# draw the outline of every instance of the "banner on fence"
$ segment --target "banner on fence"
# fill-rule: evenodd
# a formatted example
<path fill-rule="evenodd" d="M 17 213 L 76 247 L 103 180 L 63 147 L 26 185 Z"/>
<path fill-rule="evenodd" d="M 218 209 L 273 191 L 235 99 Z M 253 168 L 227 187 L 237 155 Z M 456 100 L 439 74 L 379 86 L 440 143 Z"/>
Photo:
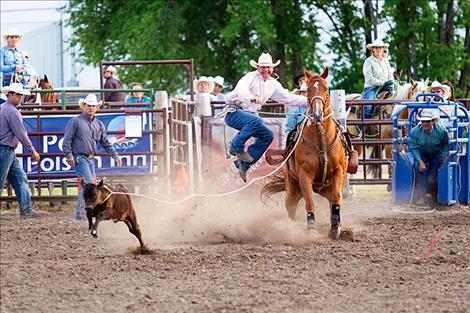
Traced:
<path fill-rule="evenodd" d="M 41 116 L 38 122 L 37 116 L 23 116 L 25 126 L 28 132 L 39 132 L 43 133 L 41 136 L 31 135 L 30 138 L 35 148 L 41 156 L 39 164 L 31 157 L 23 157 L 20 163 L 27 174 L 37 174 L 39 165 L 41 174 L 75 173 L 72 167 L 67 164 L 65 156 L 63 154 L 63 135 L 51 135 L 47 133 L 64 132 L 67 122 L 74 116 L 66 115 L 55 115 L 51 116 Z M 120 156 L 123 162 L 123 166 L 119 168 L 115 166 L 115 161 L 108 156 L 95 156 L 96 173 L 101 176 L 112 173 L 126 174 L 127 173 L 148 173 L 152 171 L 152 160 L 150 155 L 136 155 Z M 129 138 L 122 134 L 108 134 L 108 138 L 118 153 L 119 154 L 126 152 L 147 152 L 152 151 L 152 134 L 143 134 L 138 138 Z M 113 131 L 125 131 L 126 120 L 126 113 L 105 113 L 95 115 L 99 120 L 103 122 L 108 132 Z M 142 130 L 151 130 L 152 126 L 152 120 L 151 113 L 142 113 Z M 30 153 L 20 144 L 15 152 L 19 153 Z M 60 153 L 60 156 L 46 157 L 41 155 L 45 153 Z M 103 148 L 98 144 L 98 153 L 105 152 Z"/>

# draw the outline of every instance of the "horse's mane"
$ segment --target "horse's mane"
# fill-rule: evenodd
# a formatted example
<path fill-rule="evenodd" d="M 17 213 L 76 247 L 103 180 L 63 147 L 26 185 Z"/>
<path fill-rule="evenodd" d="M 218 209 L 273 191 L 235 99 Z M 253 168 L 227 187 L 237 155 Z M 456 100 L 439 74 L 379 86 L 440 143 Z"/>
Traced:
<path fill-rule="evenodd" d="M 409 90 L 412 86 L 412 84 L 410 83 L 405 83 L 404 85 L 400 85 L 398 88 L 396 97 L 394 98 L 397 100 L 403 100 L 407 99 L 408 94 Z"/>

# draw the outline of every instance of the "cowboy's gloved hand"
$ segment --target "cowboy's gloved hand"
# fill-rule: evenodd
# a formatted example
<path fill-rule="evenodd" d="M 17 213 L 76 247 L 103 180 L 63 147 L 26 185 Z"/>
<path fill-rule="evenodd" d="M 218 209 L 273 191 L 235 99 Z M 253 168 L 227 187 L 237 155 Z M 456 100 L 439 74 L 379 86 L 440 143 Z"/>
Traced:
<path fill-rule="evenodd" d="M 24 67 L 23 65 L 16 65 L 15 71 L 18 72 L 19 72 L 23 71 Z"/>

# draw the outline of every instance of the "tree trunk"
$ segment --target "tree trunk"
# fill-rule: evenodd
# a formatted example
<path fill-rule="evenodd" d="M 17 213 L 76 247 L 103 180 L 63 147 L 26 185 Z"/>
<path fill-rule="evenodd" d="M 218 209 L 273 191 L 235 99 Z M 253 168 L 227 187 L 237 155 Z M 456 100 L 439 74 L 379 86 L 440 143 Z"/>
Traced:
<path fill-rule="evenodd" d="M 274 53 L 273 57 L 275 60 L 281 60 L 281 62 L 277 68 L 276 67 L 276 72 L 279 76 L 279 82 L 286 88 L 286 58 L 284 42 L 287 42 L 284 37 L 284 32 L 282 28 L 283 27 L 282 22 L 283 18 L 280 14 L 280 4 L 278 0 L 271 0 L 271 4 L 272 10 L 274 14 L 275 20 L 274 25 L 275 25 L 277 37 L 274 46 Z"/>
<path fill-rule="evenodd" d="M 446 16 L 444 34 L 445 43 L 448 47 L 452 47 L 454 43 L 454 1 L 448 1 Z"/>
<path fill-rule="evenodd" d="M 470 28 L 466 26 L 465 37 L 465 50 L 467 54 L 463 69 L 462 68 L 461 74 L 458 85 L 459 87 L 462 91 L 462 97 L 465 98 L 469 96 L 470 94 L 470 75 L 469 77 L 470 71 Z"/>
<path fill-rule="evenodd" d="M 374 17 L 374 11 L 372 3 L 372 0 L 363 0 L 364 6 L 364 15 L 366 23 L 365 32 L 365 42 L 370 44 L 373 40 L 372 31 L 372 29 L 375 29 L 374 36 L 374 38 L 377 38 L 376 25 L 376 21 Z M 367 47 L 366 49 L 366 55 L 368 54 Z"/>

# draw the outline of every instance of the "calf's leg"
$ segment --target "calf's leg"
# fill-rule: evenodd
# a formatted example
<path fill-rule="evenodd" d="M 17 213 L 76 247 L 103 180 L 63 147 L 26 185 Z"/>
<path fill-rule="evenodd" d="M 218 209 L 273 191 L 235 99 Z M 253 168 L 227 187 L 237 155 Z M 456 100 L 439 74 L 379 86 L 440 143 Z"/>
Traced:
<path fill-rule="evenodd" d="M 126 218 L 125 222 L 128 227 L 130 232 L 134 235 L 136 236 L 136 237 L 139 241 L 142 250 L 143 249 L 146 247 L 143 241 L 141 232 L 138 224 L 136 218 L 135 214 L 136 213 L 132 214 Z"/>

